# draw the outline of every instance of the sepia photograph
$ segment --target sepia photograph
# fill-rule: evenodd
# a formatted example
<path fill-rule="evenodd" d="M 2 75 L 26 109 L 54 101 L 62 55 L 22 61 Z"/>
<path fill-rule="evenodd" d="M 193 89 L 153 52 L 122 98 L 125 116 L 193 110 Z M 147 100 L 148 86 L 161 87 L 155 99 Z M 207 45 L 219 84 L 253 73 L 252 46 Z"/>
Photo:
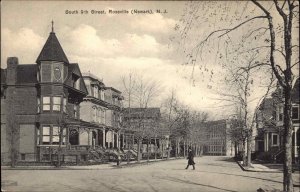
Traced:
<path fill-rule="evenodd" d="M 128 1 L 96 1 L 2 0 L 1 5 L 1 192 L 200 192 L 300 192 L 299 65 L 299 0 L 183 1 Z"/>

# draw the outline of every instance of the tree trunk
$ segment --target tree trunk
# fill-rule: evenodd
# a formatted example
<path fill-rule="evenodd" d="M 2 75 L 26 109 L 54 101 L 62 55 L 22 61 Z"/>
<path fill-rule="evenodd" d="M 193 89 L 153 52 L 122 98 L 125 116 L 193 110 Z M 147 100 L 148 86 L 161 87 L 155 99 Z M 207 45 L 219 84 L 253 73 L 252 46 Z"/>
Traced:
<path fill-rule="evenodd" d="M 251 164 L 251 136 L 250 134 L 247 138 L 247 159 L 246 166 L 250 166 Z"/>
<path fill-rule="evenodd" d="M 293 125 L 292 127 L 291 112 L 291 89 L 288 85 L 285 90 L 285 96 L 284 115 L 284 162 L 283 166 L 284 170 L 283 186 L 283 190 L 289 192 L 293 191 L 292 169 L 292 152 L 291 148 L 292 144 L 292 131 Z"/>
<path fill-rule="evenodd" d="M 149 137 L 147 140 L 147 162 L 149 162 L 150 153 L 149 150 Z"/>
<path fill-rule="evenodd" d="M 177 158 L 178 154 L 178 141 L 176 137 L 175 139 L 175 158 Z"/>
<path fill-rule="evenodd" d="M 244 139 L 243 142 L 243 165 L 246 166 L 248 165 L 246 165 L 247 163 L 247 159 L 246 158 L 247 154 L 246 149 L 246 139 Z"/>
<path fill-rule="evenodd" d="M 183 157 L 185 157 L 185 141 L 183 141 Z"/>
<path fill-rule="evenodd" d="M 154 151 L 155 155 L 154 153 L 155 157 L 155 161 L 157 158 L 157 144 L 156 139 L 155 137 L 154 144 Z"/>
<path fill-rule="evenodd" d="M 141 156 L 140 152 L 141 146 L 141 141 L 142 140 L 138 139 L 138 143 L 137 152 L 137 161 L 140 162 L 141 157 L 139 156 Z"/>

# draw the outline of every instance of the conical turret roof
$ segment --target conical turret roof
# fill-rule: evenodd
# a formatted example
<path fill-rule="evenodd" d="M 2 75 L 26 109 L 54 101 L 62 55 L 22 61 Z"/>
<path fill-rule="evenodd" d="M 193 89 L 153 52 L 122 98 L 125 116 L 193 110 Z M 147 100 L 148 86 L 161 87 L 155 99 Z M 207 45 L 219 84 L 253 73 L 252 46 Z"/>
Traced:
<path fill-rule="evenodd" d="M 36 61 L 36 63 L 40 63 L 42 61 L 61 61 L 59 62 L 69 63 L 69 62 L 58 40 L 54 32 L 52 31 L 49 36 L 43 48 Z"/>

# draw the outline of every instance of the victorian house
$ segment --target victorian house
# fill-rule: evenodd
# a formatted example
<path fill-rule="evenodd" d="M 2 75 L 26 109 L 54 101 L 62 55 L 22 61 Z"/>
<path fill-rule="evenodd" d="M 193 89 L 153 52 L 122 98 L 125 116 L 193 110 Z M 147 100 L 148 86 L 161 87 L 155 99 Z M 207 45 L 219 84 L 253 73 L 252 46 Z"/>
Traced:
<path fill-rule="evenodd" d="M 281 162 L 283 159 L 283 123 L 284 115 L 283 117 L 284 99 L 284 92 L 282 88 L 278 85 L 276 90 L 273 93 L 271 98 L 265 98 L 260 105 L 256 113 L 257 136 L 255 137 L 256 143 L 256 152 L 262 154 L 267 154 L 263 156 L 268 156 L 269 157 L 265 160 Z M 299 78 L 297 78 L 293 85 L 292 94 L 292 109 L 291 114 L 293 126 L 292 139 L 292 149 L 293 161 L 299 161 L 299 147 L 300 145 L 299 140 L 300 136 L 299 125 Z"/>
<path fill-rule="evenodd" d="M 102 161 L 103 156 L 103 149 L 124 147 L 125 143 L 121 135 L 125 133 L 121 126 L 121 92 L 113 88 L 105 87 L 102 81 L 91 75 L 87 75 L 83 76 L 77 63 L 71 63 L 64 52 L 52 28 L 49 36 L 38 57 L 35 64 L 19 64 L 18 58 L 14 57 L 7 58 L 7 69 L 1 69 L 1 163 L 16 162 L 50 162 L 57 159 L 60 153 L 61 160 L 67 162 L 80 162 L 90 160 Z"/>
<path fill-rule="evenodd" d="M 112 153 L 115 155 L 122 155 L 124 149 L 129 148 L 129 145 L 133 142 L 127 138 L 132 138 L 133 133 L 132 131 L 123 129 L 122 124 L 122 103 L 123 97 L 120 91 L 114 88 L 110 87 L 106 87 L 102 80 L 98 78 L 94 75 L 90 73 L 84 73 L 83 78 L 87 88 L 88 94 L 83 100 L 80 104 L 80 116 L 82 120 L 95 124 L 98 128 L 90 130 L 89 129 L 81 134 L 82 136 L 80 142 L 81 145 L 84 144 L 93 146 L 94 151 L 92 151 L 95 156 L 100 155 L 104 153 Z M 91 131 L 92 136 L 89 141 L 89 131 Z"/>

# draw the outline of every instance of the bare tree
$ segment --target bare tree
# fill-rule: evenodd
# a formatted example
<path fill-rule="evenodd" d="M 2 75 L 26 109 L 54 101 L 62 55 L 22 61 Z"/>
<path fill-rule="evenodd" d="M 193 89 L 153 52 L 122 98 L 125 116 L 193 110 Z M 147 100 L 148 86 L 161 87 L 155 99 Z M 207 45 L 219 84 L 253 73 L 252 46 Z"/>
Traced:
<path fill-rule="evenodd" d="M 129 115 L 128 119 L 129 127 L 135 131 L 135 137 L 138 141 L 137 154 L 138 161 L 140 161 L 141 155 L 140 153 L 142 140 L 150 135 L 147 133 L 151 130 L 148 128 L 152 126 L 147 122 L 147 118 L 146 116 L 148 111 L 147 110 L 151 104 L 156 98 L 160 93 L 162 89 L 158 82 L 152 80 L 147 80 L 142 76 L 130 73 L 127 82 L 125 77 L 123 77 L 123 84 L 125 88 L 126 95 L 125 97 L 128 102 L 128 106 Z M 138 107 L 140 110 L 135 116 L 134 125 L 131 119 L 133 118 L 132 113 L 132 106 Z M 155 135 L 151 135 L 152 137 Z"/>
<path fill-rule="evenodd" d="M 285 154 L 283 178 L 283 191 L 293 191 L 292 170 L 292 160 L 291 145 L 292 139 L 291 100 L 292 83 L 294 78 L 292 67 L 299 66 L 299 58 L 298 54 L 299 48 L 299 39 L 298 35 L 299 29 L 299 2 L 290 0 L 278 1 L 278 0 L 259 2 L 256 0 L 251 0 L 252 4 L 248 2 L 238 2 L 239 5 L 234 6 L 234 1 L 229 7 L 228 5 L 223 6 L 215 2 L 205 6 L 200 3 L 193 3 L 187 8 L 186 13 L 181 21 L 184 23 L 180 34 L 182 39 L 181 44 L 187 44 L 187 37 L 192 29 L 193 23 L 201 23 L 199 19 L 204 18 L 204 22 L 211 24 L 211 30 L 208 34 L 202 33 L 200 39 L 196 39 L 197 44 L 190 52 L 187 56 L 188 59 L 187 64 L 191 63 L 194 67 L 199 56 L 201 60 L 204 52 L 211 54 L 211 49 L 207 45 L 214 45 L 213 48 L 217 47 L 215 56 L 219 58 L 229 57 L 230 53 L 228 47 L 229 43 L 240 45 L 232 52 L 250 52 L 255 51 L 268 56 L 268 62 L 266 63 L 271 69 L 280 85 L 284 91 L 284 148 Z M 216 23 L 222 23 L 224 27 L 216 27 Z M 222 42 L 226 48 L 221 47 Z M 225 48 L 223 53 L 222 48 Z"/>

